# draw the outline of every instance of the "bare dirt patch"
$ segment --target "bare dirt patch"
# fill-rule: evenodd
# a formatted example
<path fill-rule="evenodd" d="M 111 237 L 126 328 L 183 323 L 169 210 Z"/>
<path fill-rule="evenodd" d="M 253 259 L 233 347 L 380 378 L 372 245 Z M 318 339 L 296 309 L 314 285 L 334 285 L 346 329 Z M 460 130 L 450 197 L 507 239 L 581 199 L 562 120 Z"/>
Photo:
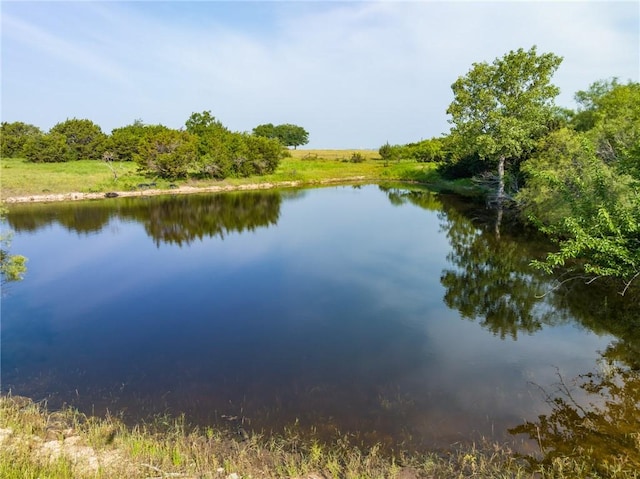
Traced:
<path fill-rule="evenodd" d="M 290 188 L 317 184 L 321 185 L 330 184 L 359 182 L 365 180 L 364 175 L 354 177 L 329 179 L 313 182 L 296 181 L 266 182 L 235 185 L 205 186 L 201 187 L 183 186 L 171 189 L 148 189 L 132 191 L 118 191 L 95 193 L 73 192 L 58 194 L 28 195 L 4 198 L 3 203 L 26 203 L 72 201 L 91 200 L 121 197 L 142 197 L 162 195 L 171 195 L 236 191 L 260 190 L 278 188 Z"/>

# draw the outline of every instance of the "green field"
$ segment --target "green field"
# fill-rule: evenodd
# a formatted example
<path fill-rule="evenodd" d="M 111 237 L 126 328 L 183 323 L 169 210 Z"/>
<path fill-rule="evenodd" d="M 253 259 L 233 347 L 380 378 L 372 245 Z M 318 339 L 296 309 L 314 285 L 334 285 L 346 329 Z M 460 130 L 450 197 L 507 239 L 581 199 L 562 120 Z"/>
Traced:
<path fill-rule="evenodd" d="M 147 177 L 137 171 L 137 165 L 132 162 L 119 162 L 110 166 L 101 161 L 85 160 L 61 163 L 30 163 L 23 159 L 13 158 L 1 159 L 0 176 L 1 198 L 78 192 L 83 193 L 97 193 L 111 191 L 133 191 L 141 183 L 155 182 L 157 189 L 169 189 L 170 185 L 199 187 L 222 186 L 235 186 L 270 183 L 295 182 L 300 185 L 309 185 L 343 181 L 347 182 L 402 181 L 411 181 L 431 185 L 436 189 L 466 190 L 470 185 L 463 183 L 445 183 L 437 176 L 435 164 L 416 162 L 412 160 L 383 162 L 374 150 L 290 150 L 291 156 L 283 159 L 275 172 L 269 175 L 244 178 L 228 178 L 222 181 L 190 178 L 173 181 Z M 365 161 L 352 162 L 353 154 L 360 154 Z"/>

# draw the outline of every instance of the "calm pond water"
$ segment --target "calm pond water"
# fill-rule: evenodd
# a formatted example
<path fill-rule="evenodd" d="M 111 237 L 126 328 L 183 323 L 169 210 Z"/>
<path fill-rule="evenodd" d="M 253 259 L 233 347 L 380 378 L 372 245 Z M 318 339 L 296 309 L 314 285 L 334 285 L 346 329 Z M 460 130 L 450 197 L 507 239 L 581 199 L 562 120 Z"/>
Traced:
<path fill-rule="evenodd" d="M 292 425 L 323 437 L 346 433 L 356 441 L 415 449 L 438 448 L 486 438 L 524 449 L 529 445 L 526 422 L 553 412 L 546 396 L 570 391 L 572 400 L 592 402 L 594 394 L 573 380 L 605 369 L 613 362 L 632 370 L 640 367 L 640 310 L 637 299 L 619 296 L 615 289 L 574 280 L 559 287 L 527 264 L 550 247 L 505 221 L 498 225 L 493 211 L 455 198 L 416 189 L 370 185 L 316 189 L 119 199 L 79 203 L 12 206 L 7 222 L 15 233 L 11 251 L 29 257 L 26 279 L 4 289 L 2 301 L 2 391 L 48 400 L 50 407 L 71 404 L 86 412 L 123 412 L 126 419 L 137 420 L 157 414 L 184 414 L 192 422 L 204 425 L 244 423 L 244 428 L 275 432 Z M 637 394 L 623 399 L 638 406 Z"/>

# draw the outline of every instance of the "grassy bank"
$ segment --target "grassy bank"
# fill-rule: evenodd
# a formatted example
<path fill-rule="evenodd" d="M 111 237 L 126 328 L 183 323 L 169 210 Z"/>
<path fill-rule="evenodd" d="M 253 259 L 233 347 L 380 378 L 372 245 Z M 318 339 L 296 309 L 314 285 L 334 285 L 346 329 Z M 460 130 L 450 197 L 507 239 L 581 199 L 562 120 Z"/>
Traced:
<path fill-rule="evenodd" d="M 21 159 L 10 158 L 0 160 L 1 199 L 15 197 L 76 192 L 87 193 L 102 193 L 112 191 L 135 191 L 140 184 L 157 183 L 153 188 L 170 191 L 177 186 L 204 188 L 214 186 L 227 187 L 295 182 L 300 186 L 317 184 L 329 181 L 366 182 L 393 180 L 418 182 L 429 185 L 437 190 L 447 190 L 465 193 L 472 190 L 471 184 L 463 182 L 446 182 L 439 177 L 434 164 L 418 163 L 414 161 L 383 162 L 373 150 L 291 150 L 291 157 L 283 159 L 275 172 L 269 175 L 244 178 L 229 178 L 221 181 L 193 178 L 175 181 L 150 178 L 140 174 L 134 162 L 122 162 L 109 166 L 101 161 L 84 160 L 64 163 L 33 164 Z M 354 155 L 360 155 L 363 161 L 357 162 L 352 161 Z"/>
<path fill-rule="evenodd" d="M 286 437 L 267 438 L 256 435 L 244 435 L 210 429 L 203 430 L 188 428 L 181 419 L 160 418 L 155 423 L 128 427 L 114 417 L 100 418 L 88 417 L 70 409 L 54 412 L 25 398 L 4 396 L 0 400 L 0 476 L 6 479 L 43 478 L 55 479 L 68 478 L 290 478 L 324 479 L 335 478 L 397 478 L 401 479 L 434 478 L 564 478 L 584 477 L 580 464 L 574 460 L 559 460 L 546 468 L 530 469 L 525 461 L 502 447 L 468 448 L 440 454 L 383 456 L 376 447 L 364 451 L 349 444 L 346 439 L 329 445 L 303 441 L 292 431 Z M 621 472 L 609 476 L 625 478 L 637 477 L 631 472 Z"/>

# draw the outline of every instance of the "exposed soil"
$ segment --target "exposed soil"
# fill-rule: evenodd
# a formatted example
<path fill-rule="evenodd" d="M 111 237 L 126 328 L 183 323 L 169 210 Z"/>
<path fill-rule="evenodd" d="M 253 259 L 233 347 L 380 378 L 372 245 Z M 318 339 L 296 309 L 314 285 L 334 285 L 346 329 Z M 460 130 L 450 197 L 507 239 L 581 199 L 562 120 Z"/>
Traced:
<path fill-rule="evenodd" d="M 197 187 L 191 186 L 181 186 L 171 189 L 144 189 L 132 191 L 116 191 L 97 193 L 89 193 L 75 192 L 55 194 L 29 195 L 12 197 L 8 197 L 3 200 L 4 203 L 24 203 L 70 201 L 89 200 L 120 197 L 126 197 L 187 194 L 214 192 L 256 190 L 298 187 L 308 185 L 320 185 L 342 183 L 352 183 L 365 180 L 364 175 L 354 177 L 330 179 L 310 182 L 306 181 L 294 181 L 268 182 L 234 185 L 218 185 Z"/>

